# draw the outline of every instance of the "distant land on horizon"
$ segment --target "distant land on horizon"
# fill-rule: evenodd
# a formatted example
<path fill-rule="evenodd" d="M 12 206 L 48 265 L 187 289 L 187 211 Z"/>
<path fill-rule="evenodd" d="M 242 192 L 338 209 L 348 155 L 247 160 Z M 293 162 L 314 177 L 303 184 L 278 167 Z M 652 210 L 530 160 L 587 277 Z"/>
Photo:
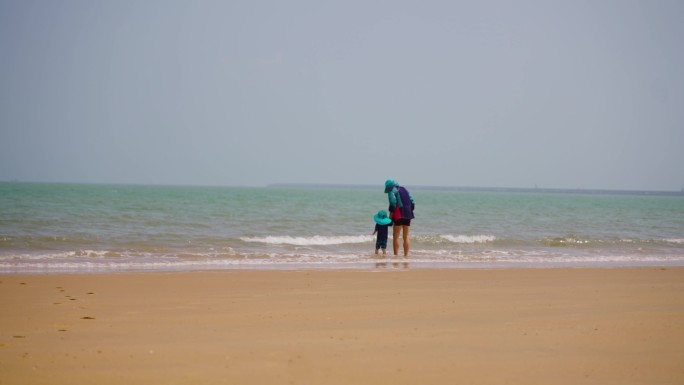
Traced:
<path fill-rule="evenodd" d="M 606 195 L 639 195 L 662 196 L 684 196 L 684 188 L 680 191 L 635 190 L 603 189 L 560 188 L 553 188 L 533 187 L 529 188 L 513 187 L 486 187 L 464 186 L 439 186 L 417 185 L 408 185 L 412 190 L 433 191 L 481 192 L 505 192 L 528 193 L 581 194 Z M 268 188 L 300 188 L 323 189 L 359 189 L 382 190 L 382 185 L 352 184 L 327 184 L 305 183 L 275 183 L 265 186 Z"/>

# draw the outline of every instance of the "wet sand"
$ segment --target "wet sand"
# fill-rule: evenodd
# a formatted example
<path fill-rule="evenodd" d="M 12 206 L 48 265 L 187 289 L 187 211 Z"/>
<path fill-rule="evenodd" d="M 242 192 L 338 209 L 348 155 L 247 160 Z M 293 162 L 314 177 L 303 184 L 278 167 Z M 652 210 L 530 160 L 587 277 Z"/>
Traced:
<path fill-rule="evenodd" d="M 684 384 L 684 268 L 437 270 L 389 270 L 374 271 L 234 271 L 68 275 L 0 275 L 0 384 L 489 384 Z"/>

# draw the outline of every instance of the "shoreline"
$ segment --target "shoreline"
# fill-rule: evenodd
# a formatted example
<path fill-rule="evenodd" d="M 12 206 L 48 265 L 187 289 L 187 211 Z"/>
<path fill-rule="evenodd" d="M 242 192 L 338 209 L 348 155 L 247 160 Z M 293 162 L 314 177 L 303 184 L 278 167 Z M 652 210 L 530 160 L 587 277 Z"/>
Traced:
<path fill-rule="evenodd" d="M 296 262 L 288 260 L 279 261 L 270 259 L 207 259 L 176 261 L 149 261 L 109 262 L 105 261 L 31 262 L 0 263 L 0 276 L 25 275 L 44 275 L 154 273 L 211 272 L 252 271 L 366 271 L 389 270 L 488 270 L 591 269 L 684 268 L 684 262 L 679 259 L 672 259 L 633 261 L 612 260 L 604 256 L 605 261 L 528 261 L 522 262 L 500 261 L 427 261 L 410 257 L 376 257 L 368 256 L 366 260 L 342 262 Z"/>
<path fill-rule="evenodd" d="M 254 383 L 379 384 L 452 383 L 667 384 L 684 382 L 684 267 L 620 267 L 606 268 L 315 270 L 226 270 L 170 272 L 0 275 L 0 305 L 5 310 L 0 317 L 0 383 L 53 384 L 80 383 L 118 384 L 169 383 Z"/>

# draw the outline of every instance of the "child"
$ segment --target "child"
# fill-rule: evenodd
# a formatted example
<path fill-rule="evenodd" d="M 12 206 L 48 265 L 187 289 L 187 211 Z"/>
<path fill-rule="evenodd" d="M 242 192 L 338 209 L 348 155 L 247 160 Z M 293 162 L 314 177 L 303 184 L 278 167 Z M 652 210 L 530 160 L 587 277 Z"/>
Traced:
<path fill-rule="evenodd" d="M 377 255 L 380 248 L 382 248 L 383 255 L 385 255 L 386 251 L 388 235 L 388 226 L 393 222 L 387 215 L 386 211 L 380 210 L 374 217 L 374 221 L 376 222 L 375 229 L 372 235 L 377 234 L 375 253 Z"/>

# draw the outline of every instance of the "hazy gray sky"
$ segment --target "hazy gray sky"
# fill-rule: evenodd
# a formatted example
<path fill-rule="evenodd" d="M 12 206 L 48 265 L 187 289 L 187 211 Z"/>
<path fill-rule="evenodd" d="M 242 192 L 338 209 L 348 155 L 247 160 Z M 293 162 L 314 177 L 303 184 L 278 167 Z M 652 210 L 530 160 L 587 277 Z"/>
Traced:
<path fill-rule="evenodd" d="M 378 184 L 391 177 L 407 185 L 436 185 L 680 190 L 684 185 L 684 2 L 680 0 L 500 1 L 96 1 L 62 1 L 0 0 L 0 180 L 229 185 L 262 185 L 279 182 Z"/>

